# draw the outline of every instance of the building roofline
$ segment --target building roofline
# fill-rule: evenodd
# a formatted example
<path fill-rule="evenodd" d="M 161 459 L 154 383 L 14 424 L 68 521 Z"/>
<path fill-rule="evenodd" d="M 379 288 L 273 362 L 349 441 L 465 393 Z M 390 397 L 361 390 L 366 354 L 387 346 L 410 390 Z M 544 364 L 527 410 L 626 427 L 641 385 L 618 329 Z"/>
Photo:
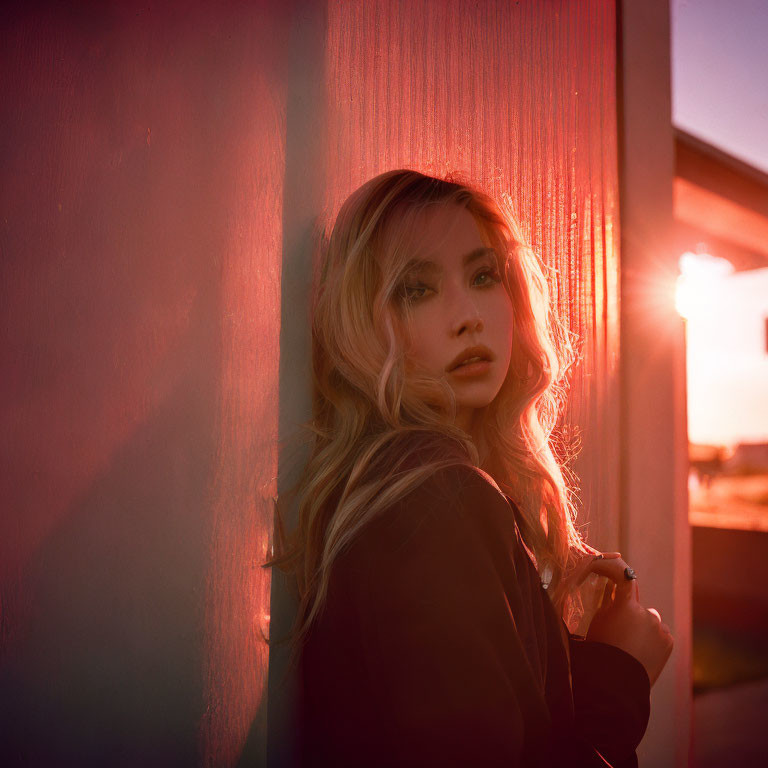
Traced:
<path fill-rule="evenodd" d="M 756 212 L 768 218 L 768 174 L 679 128 L 673 128 L 675 148 L 675 175 Z"/>

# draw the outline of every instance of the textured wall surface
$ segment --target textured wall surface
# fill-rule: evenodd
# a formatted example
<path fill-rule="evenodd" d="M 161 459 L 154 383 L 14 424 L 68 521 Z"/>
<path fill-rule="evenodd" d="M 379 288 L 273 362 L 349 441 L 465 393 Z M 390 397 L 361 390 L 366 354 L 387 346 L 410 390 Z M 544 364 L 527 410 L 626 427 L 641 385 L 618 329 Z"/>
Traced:
<path fill-rule="evenodd" d="M 35 3 L 4 13 L 0 47 L 2 95 L 0 218 L 2 345 L 2 513 L 0 517 L 1 675 L 3 765 L 233 765 L 253 721 L 261 722 L 266 689 L 267 651 L 261 636 L 268 615 L 269 573 L 256 566 L 268 550 L 276 469 L 277 393 L 286 86 L 279 3 Z"/>

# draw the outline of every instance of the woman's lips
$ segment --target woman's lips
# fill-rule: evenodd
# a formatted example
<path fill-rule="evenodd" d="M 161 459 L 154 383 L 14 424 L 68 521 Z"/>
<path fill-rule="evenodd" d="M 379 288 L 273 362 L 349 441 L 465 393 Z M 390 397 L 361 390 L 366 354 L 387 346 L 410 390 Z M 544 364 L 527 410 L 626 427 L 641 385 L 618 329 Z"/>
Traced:
<path fill-rule="evenodd" d="M 478 361 L 461 365 L 449 371 L 452 375 L 459 378 L 470 378 L 484 375 L 489 371 L 491 363 L 486 360 Z"/>

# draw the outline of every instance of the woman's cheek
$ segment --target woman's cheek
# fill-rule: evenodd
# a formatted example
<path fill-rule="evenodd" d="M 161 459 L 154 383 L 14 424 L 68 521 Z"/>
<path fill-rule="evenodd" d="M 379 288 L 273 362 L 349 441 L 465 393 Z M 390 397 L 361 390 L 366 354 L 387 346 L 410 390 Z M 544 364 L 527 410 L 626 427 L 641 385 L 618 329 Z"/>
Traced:
<path fill-rule="evenodd" d="M 506 297 L 504 301 L 502 318 L 507 330 L 507 336 L 509 341 L 511 341 L 514 334 L 514 315 L 511 301 Z"/>

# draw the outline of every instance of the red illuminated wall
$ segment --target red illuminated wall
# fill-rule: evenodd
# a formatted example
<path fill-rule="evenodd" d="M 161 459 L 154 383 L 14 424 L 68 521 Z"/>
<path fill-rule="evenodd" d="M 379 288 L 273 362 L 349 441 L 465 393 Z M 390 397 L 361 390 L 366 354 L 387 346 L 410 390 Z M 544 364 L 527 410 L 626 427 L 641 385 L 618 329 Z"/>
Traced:
<path fill-rule="evenodd" d="M 278 417 L 286 418 L 285 432 L 307 415 L 306 369 L 306 302 L 313 225 L 329 223 L 344 198 L 360 183 L 386 169 L 406 166 L 430 172 L 461 171 L 496 195 L 509 195 L 526 233 L 554 269 L 553 295 L 584 341 L 566 426 L 584 439 L 579 469 L 593 520 L 591 542 L 612 545 L 616 531 L 617 220 L 614 3 L 603 0 L 579 2 L 292 2 L 231 0 L 217 3 L 30 3 L 3 14 L 0 221 L 2 344 L 2 516 L 0 520 L 0 741 L 4 764 L 165 766 L 261 764 L 265 751 L 268 654 L 262 636 L 269 623 L 269 572 L 258 567 L 268 548 L 277 463 Z"/>
<path fill-rule="evenodd" d="M 125 2 L 31 3 L 5 14 L 0 49 L 3 114 L 0 242 L 2 279 L 2 514 L 0 518 L 1 662 L 0 763 L 38 766 L 69 765 L 181 766 L 234 764 L 253 721 L 263 720 L 268 653 L 259 633 L 268 610 L 269 573 L 253 565 L 266 554 L 276 470 L 277 391 L 285 124 L 285 20 L 279 4 L 244 2 L 138 4 Z"/>
<path fill-rule="evenodd" d="M 432 174 L 458 170 L 497 197 L 508 196 L 531 243 L 556 272 L 551 286 L 556 303 L 578 335 L 583 361 L 575 375 L 566 432 L 582 444 L 578 467 L 591 520 L 591 541 L 615 548 L 618 483 L 617 461 L 618 289 L 618 212 L 615 7 L 609 0 L 526 2 L 475 2 L 455 0 L 437 3 L 407 1 L 329 2 L 324 91 L 328 111 L 323 153 L 329 160 L 325 186 L 326 220 L 330 222 L 346 196 L 366 179 L 390 168 L 408 167 Z"/>

